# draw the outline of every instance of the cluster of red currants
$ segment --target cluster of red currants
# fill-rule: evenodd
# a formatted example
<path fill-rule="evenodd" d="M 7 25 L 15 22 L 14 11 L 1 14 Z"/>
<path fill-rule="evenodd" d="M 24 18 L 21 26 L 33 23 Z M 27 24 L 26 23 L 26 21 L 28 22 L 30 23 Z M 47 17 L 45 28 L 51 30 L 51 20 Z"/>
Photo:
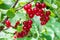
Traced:
<path fill-rule="evenodd" d="M 31 4 L 27 4 L 24 6 L 24 10 L 25 9 L 27 13 L 30 18 L 33 18 L 34 16 L 35 15 L 40 17 L 41 25 L 45 25 L 49 20 L 50 19 L 49 16 L 51 14 L 50 11 L 46 11 L 46 12 L 42 9 L 46 8 L 46 4 L 45 3 L 41 3 L 37 2 L 35 5 L 35 6 L 32 10 L 32 5 Z M 23 24 L 23 30 L 20 32 L 15 32 L 15 33 L 17 37 L 17 38 L 21 38 L 27 35 L 30 30 L 31 26 L 32 28 L 32 22 L 33 24 L 32 20 L 27 20 L 29 21 L 24 21 Z M 6 20 L 5 23 L 7 28 L 10 28 L 11 26 L 11 24 L 9 20 Z M 14 27 L 14 28 L 18 28 L 17 27 L 20 23 L 21 22 L 17 21 Z"/>
<path fill-rule="evenodd" d="M 10 28 L 11 26 L 11 22 L 8 20 L 6 20 L 5 23 L 7 28 Z M 18 28 L 17 27 L 20 23 L 21 22 L 17 21 L 14 27 L 14 28 Z"/>
<path fill-rule="evenodd" d="M 49 19 L 50 11 L 43 12 L 45 11 L 42 9 L 46 8 L 46 4 L 45 3 L 41 3 L 37 2 L 35 5 L 35 6 L 32 10 L 32 5 L 30 4 L 26 4 L 24 7 L 24 8 L 26 11 L 29 17 L 29 18 L 33 18 L 35 16 L 33 15 L 40 16 L 41 24 L 41 25 L 45 25 L 48 21 Z"/>
<path fill-rule="evenodd" d="M 21 32 L 17 32 L 17 30 L 14 34 L 18 37 L 16 38 L 21 38 L 27 35 L 30 30 L 31 26 L 32 28 L 32 22 L 33 24 L 32 20 L 27 20 L 29 21 L 24 21 L 23 24 L 23 30 Z M 11 26 L 11 24 L 9 20 L 6 20 L 5 23 L 7 28 L 10 28 Z M 20 23 L 21 22 L 17 21 L 14 27 L 14 28 L 18 28 L 17 27 Z"/>
<path fill-rule="evenodd" d="M 22 31 L 17 33 L 17 32 L 14 33 L 18 35 L 15 35 L 18 37 L 16 38 L 21 38 L 29 34 L 27 33 L 29 32 L 31 27 L 32 27 L 32 20 L 27 20 L 29 21 L 24 21 L 23 24 L 23 30 Z"/>

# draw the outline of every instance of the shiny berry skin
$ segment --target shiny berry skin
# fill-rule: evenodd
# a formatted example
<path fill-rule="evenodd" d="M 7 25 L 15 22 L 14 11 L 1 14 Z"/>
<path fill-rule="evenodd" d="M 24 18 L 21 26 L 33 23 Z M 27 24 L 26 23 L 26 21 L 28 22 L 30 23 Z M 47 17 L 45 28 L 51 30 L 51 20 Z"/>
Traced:
<path fill-rule="evenodd" d="M 23 38 L 23 37 L 22 33 L 18 33 L 17 36 L 17 38 Z"/>
<path fill-rule="evenodd" d="M 6 20 L 5 23 L 7 28 L 10 28 L 11 24 L 9 20 Z"/>
<path fill-rule="evenodd" d="M 28 25 L 28 29 L 29 29 L 33 26 L 30 25 Z"/>
<path fill-rule="evenodd" d="M 34 14 L 29 14 L 29 17 L 32 18 L 34 17 Z"/>
<path fill-rule="evenodd" d="M 28 22 L 26 21 L 24 21 L 23 24 L 25 26 L 27 26 Z"/>
<path fill-rule="evenodd" d="M 26 36 L 25 35 L 25 32 L 23 30 L 21 33 L 22 37 Z"/>
<path fill-rule="evenodd" d="M 28 8 L 27 4 L 26 6 L 25 4 L 24 9 L 27 10 Z"/>
<path fill-rule="evenodd" d="M 40 14 L 38 11 L 36 14 L 35 12 L 36 16 L 37 16 L 41 15 Z"/>
<path fill-rule="evenodd" d="M 47 4 L 43 3 L 41 4 L 42 8 L 45 8 L 47 6 L 45 5 Z"/>
<path fill-rule="evenodd" d="M 46 11 L 46 16 L 49 16 L 51 14 L 50 11 Z"/>
<path fill-rule="evenodd" d="M 27 27 L 25 26 L 23 26 L 23 30 L 27 30 Z"/>
<path fill-rule="evenodd" d="M 38 12 L 40 13 L 44 13 L 45 12 L 41 9 L 40 8 Z"/>
<path fill-rule="evenodd" d="M 24 7 L 25 11 L 26 10 L 30 9 L 32 5 L 30 4 L 26 4 Z"/>
<path fill-rule="evenodd" d="M 39 9 L 36 7 L 34 9 L 33 7 L 33 12 L 36 13 L 37 13 Z"/>
<path fill-rule="evenodd" d="M 15 29 L 20 23 L 18 20 L 15 25 Z"/>
<path fill-rule="evenodd" d="M 48 21 L 50 18 L 47 16 L 45 16 L 45 20 Z"/>
<path fill-rule="evenodd" d="M 42 17 L 41 16 L 40 21 L 44 21 L 45 19 L 46 18 Z"/>
<path fill-rule="evenodd" d="M 41 25 L 45 25 L 47 23 L 45 21 L 41 21 Z"/>
<path fill-rule="evenodd" d="M 32 25 L 31 24 L 33 23 L 32 20 L 28 20 L 28 24 Z"/>
<path fill-rule="evenodd" d="M 23 30 L 21 33 L 23 33 L 24 36 L 28 35 L 28 32 Z"/>
<path fill-rule="evenodd" d="M 31 4 L 27 4 L 27 5 L 29 9 L 33 6 Z"/>
<path fill-rule="evenodd" d="M 28 32 L 23 30 L 23 31 L 17 34 L 17 38 L 22 38 L 27 35 L 28 35 Z"/>
<path fill-rule="evenodd" d="M 28 14 L 32 14 L 33 13 L 32 9 L 28 9 L 27 12 Z"/>
<path fill-rule="evenodd" d="M 40 7 L 40 3 L 38 2 L 34 5 L 38 8 Z"/>
<path fill-rule="evenodd" d="M 23 26 L 23 30 L 28 31 L 29 31 L 28 26 Z"/>
<path fill-rule="evenodd" d="M 45 16 L 43 12 L 42 14 L 41 12 L 40 17 L 44 17 Z"/>

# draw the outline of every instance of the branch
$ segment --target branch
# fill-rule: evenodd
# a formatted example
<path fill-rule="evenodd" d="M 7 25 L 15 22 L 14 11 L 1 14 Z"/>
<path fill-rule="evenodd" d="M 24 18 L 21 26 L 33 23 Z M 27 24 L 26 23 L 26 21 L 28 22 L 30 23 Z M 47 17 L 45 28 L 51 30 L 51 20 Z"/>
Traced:
<path fill-rule="evenodd" d="M 17 11 L 23 8 L 26 4 L 20 8 L 16 8 L 18 9 L 15 11 Z M 34 1 L 34 0 L 31 1 L 27 3 L 28 4 Z"/>
<path fill-rule="evenodd" d="M 16 1 L 12 8 L 15 8 L 16 4 L 17 6 L 18 0 L 16 0 Z"/>
<path fill-rule="evenodd" d="M 2 23 L 5 24 L 5 21 L 8 20 L 9 17 L 6 17 Z"/>
<path fill-rule="evenodd" d="M 5 24 L 5 21 L 8 20 L 9 17 L 6 17 L 2 22 L 2 24 Z M 16 1 L 12 8 L 15 8 L 16 4 L 17 6 L 18 0 L 16 0 Z M 2 28 L 1 32 L 3 30 Z M 3 26 L 3 28 L 4 28 L 4 27 Z M 1 28 L 0 27 L 0 29 L 1 29 Z"/>
<path fill-rule="evenodd" d="M 16 0 L 16 1 L 12 8 L 15 8 L 16 4 L 17 6 L 18 0 Z M 9 17 L 6 17 L 2 23 L 5 24 L 5 21 L 8 20 Z M 26 4 L 20 8 L 17 9 L 16 11 L 17 11 L 23 8 Z M 34 1 L 34 0 L 31 1 L 27 3 L 28 4 Z"/>
<path fill-rule="evenodd" d="M 18 0 L 16 0 L 16 1 L 12 8 L 15 8 L 16 4 L 17 6 Z M 5 24 L 5 21 L 8 20 L 9 17 L 6 17 L 4 21 L 1 23 Z"/>

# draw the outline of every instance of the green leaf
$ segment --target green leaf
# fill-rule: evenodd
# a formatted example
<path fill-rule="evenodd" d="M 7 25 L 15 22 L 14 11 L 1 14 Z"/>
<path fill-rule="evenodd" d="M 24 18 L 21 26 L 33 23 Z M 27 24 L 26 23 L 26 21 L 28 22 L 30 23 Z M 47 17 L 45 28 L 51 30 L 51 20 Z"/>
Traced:
<path fill-rule="evenodd" d="M 45 1 L 45 2 L 48 7 L 52 7 L 53 6 L 49 3 Z"/>
<path fill-rule="evenodd" d="M 17 40 L 31 40 L 31 38 L 27 37 L 23 37 L 25 38 L 17 38 Z"/>
<path fill-rule="evenodd" d="M 38 0 L 34 0 L 35 4 Z"/>
<path fill-rule="evenodd" d="M 13 18 L 15 15 L 15 9 L 12 8 L 7 11 L 7 16 L 11 18 Z"/>
<path fill-rule="evenodd" d="M 0 13 L 0 22 L 1 20 L 1 11 Z"/>
<path fill-rule="evenodd" d="M 52 1 L 53 0 L 44 0 L 44 1 L 49 3 L 50 5 Z"/>
<path fill-rule="evenodd" d="M 11 23 L 14 26 L 17 21 L 20 20 L 20 23 L 21 21 L 23 22 L 24 21 L 26 20 L 26 14 L 21 11 L 21 12 L 19 11 L 19 12 L 16 12 L 15 16 L 12 19 L 10 18 Z M 21 12 L 22 12 L 22 13 Z"/>
<path fill-rule="evenodd" d="M 55 5 L 56 3 L 59 8 L 60 6 L 60 1 L 56 0 L 55 3 Z"/>
<path fill-rule="evenodd" d="M 0 4 L 4 3 L 2 2 L 4 1 L 0 0 Z"/>
<path fill-rule="evenodd" d="M 41 33 L 41 36 L 40 36 L 42 40 L 52 40 L 51 36 L 45 33 Z"/>
<path fill-rule="evenodd" d="M 53 17 L 57 16 L 50 10 L 51 14 L 49 14 Z"/>
<path fill-rule="evenodd" d="M 0 40 L 7 40 L 7 38 L 0 38 Z"/>
<path fill-rule="evenodd" d="M 22 31 L 22 27 L 21 26 L 17 26 L 17 31 L 20 32 Z"/>
<path fill-rule="evenodd" d="M 11 6 L 4 3 L 0 4 L 0 9 L 9 9 Z"/>

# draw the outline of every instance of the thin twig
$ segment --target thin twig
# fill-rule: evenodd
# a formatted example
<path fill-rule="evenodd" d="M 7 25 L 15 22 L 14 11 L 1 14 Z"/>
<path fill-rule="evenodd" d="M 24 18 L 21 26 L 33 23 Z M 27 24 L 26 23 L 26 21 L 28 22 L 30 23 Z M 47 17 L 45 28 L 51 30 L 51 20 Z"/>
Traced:
<path fill-rule="evenodd" d="M 23 8 L 26 4 L 20 8 L 16 8 L 18 9 L 15 11 L 17 11 Z M 34 1 L 34 0 L 31 1 L 27 3 L 28 4 Z"/>
<path fill-rule="evenodd" d="M 16 1 L 12 8 L 15 8 L 16 4 L 17 6 L 18 0 L 16 0 Z M 6 17 L 4 21 L 1 23 L 5 24 L 5 21 L 8 20 L 9 17 Z"/>
<path fill-rule="evenodd" d="M 15 8 L 16 4 L 17 6 L 18 0 L 16 0 L 16 1 L 12 8 Z M 5 21 L 8 20 L 9 17 L 6 17 L 4 21 L 1 23 L 5 24 Z M 26 4 L 20 8 L 17 9 L 16 11 L 17 11 L 23 8 Z M 31 1 L 27 3 L 28 4 L 34 1 L 34 0 Z"/>
<path fill-rule="evenodd" d="M 16 4 L 17 6 L 18 0 L 16 0 L 16 1 L 12 8 L 15 8 Z M 5 24 L 5 21 L 9 19 L 9 17 L 6 17 L 2 23 Z M 8 29 L 8 28 L 7 27 L 7 29 Z M 6 29 L 5 28 L 5 30 L 6 30 Z"/>
<path fill-rule="evenodd" d="M 16 0 L 16 1 L 12 8 L 15 8 L 16 4 L 17 6 L 18 0 Z"/>
<path fill-rule="evenodd" d="M 8 20 L 9 17 L 6 17 L 4 21 L 1 23 L 5 24 L 5 21 Z"/>

